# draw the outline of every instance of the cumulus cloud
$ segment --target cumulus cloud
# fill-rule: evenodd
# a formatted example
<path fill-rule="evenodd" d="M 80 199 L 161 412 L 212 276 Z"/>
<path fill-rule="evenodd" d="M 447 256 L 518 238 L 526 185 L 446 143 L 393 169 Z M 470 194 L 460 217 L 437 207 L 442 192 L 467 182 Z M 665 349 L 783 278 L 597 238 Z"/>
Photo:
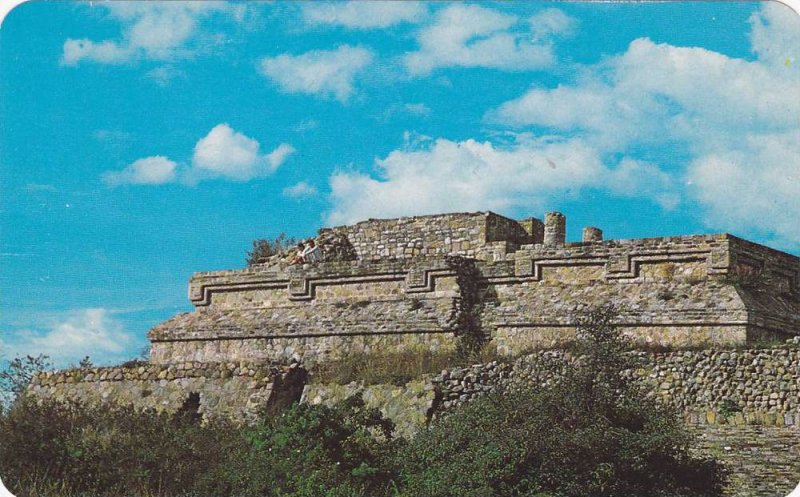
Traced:
<path fill-rule="evenodd" d="M 421 2 L 411 1 L 363 1 L 357 0 L 345 2 L 311 2 L 303 4 L 302 11 L 305 23 L 311 25 L 327 25 L 340 26 L 350 29 L 364 30 L 368 29 L 385 28 L 405 22 L 417 22 L 427 15 L 427 6 Z"/>
<path fill-rule="evenodd" d="M 284 142 L 268 153 L 262 153 L 259 142 L 233 129 L 225 122 L 213 127 L 208 134 L 196 143 L 190 165 L 180 166 L 164 156 L 155 156 L 137 160 L 121 171 L 108 171 L 100 177 L 107 186 L 114 187 L 122 184 L 151 185 L 179 182 L 192 185 L 202 180 L 220 178 L 236 181 L 244 181 L 267 176 L 275 172 L 295 151 L 294 147 Z"/>
<path fill-rule="evenodd" d="M 735 148 L 702 155 L 690 163 L 686 175 L 691 194 L 705 207 L 705 220 L 707 224 L 734 233 L 746 231 L 773 239 L 774 244 L 795 251 L 800 245 L 800 225 L 796 222 L 800 213 L 800 130 L 779 134 L 760 135 L 752 134 L 744 138 L 743 143 Z"/>
<path fill-rule="evenodd" d="M 276 83 L 281 90 L 288 93 L 301 93 L 312 94 L 345 102 L 349 99 L 354 90 L 353 86 L 355 77 L 369 65 L 373 59 L 373 53 L 366 48 L 343 45 L 332 51 L 317 50 L 298 55 L 283 54 L 275 57 L 264 58 L 261 62 L 261 72 Z"/>
<path fill-rule="evenodd" d="M 317 189 L 313 186 L 304 181 L 301 181 L 292 186 L 288 187 L 283 190 L 283 195 L 292 198 L 299 198 L 315 196 L 317 193 Z"/>
<path fill-rule="evenodd" d="M 531 125 L 548 127 L 558 131 L 586 132 L 609 148 L 622 148 L 634 143 L 647 143 L 678 139 L 702 144 L 719 138 L 721 133 L 736 140 L 735 135 L 749 129 L 778 130 L 795 125 L 800 114 L 800 99 L 796 99 L 798 82 L 760 63 L 736 59 L 700 48 L 688 48 L 654 43 L 647 38 L 633 41 L 625 53 L 599 66 L 577 85 L 557 87 L 553 89 L 535 88 L 518 98 L 502 104 L 489 118 L 518 128 Z"/>
<path fill-rule="evenodd" d="M 559 9 L 555 8 L 548 8 L 541 11 L 529 18 L 530 29 L 534 39 L 541 40 L 547 40 L 553 36 L 567 36 L 572 35 L 577 28 L 578 23 L 577 20 L 569 16 Z"/>
<path fill-rule="evenodd" d="M 155 60 L 169 60 L 186 55 L 191 52 L 186 46 L 198 33 L 198 24 L 202 19 L 215 13 L 226 13 L 237 17 L 243 7 L 222 2 L 186 2 L 180 1 L 158 2 L 120 1 L 118 2 L 102 2 L 97 5 L 106 10 L 111 18 L 120 22 L 122 26 L 121 38 L 116 40 L 67 39 L 64 44 L 61 61 L 63 65 L 73 66 L 85 61 L 103 64 L 120 64 L 140 59 Z"/>
<path fill-rule="evenodd" d="M 107 309 L 99 308 L 73 310 L 62 313 L 58 317 L 47 319 L 38 330 L 25 329 L 6 336 L 2 346 L 3 355 L 9 358 L 17 356 L 44 354 L 50 356 L 54 363 L 63 366 L 70 362 L 76 362 L 88 355 L 98 362 L 111 362 L 129 358 L 131 349 L 135 349 L 138 343 L 132 334 L 125 330 L 123 325 Z"/>
<path fill-rule="evenodd" d="M 156 185 L 173 182 L 176 178 L 176 172 L 177 164 L 173 161 L 163 156 L 153 156 L 137 160 L 121 171 L 110 171 L 103 174 L 101 179 L 109 186 L 114 187 L 123 184 Z"/>
<path fill-rule="evenodd" d="M 241 133 L 234 130 L 225 122 L 216 126 L 203 138 L 199 140 L 195 146 L 192 162 L 193 168 L 192 175 L 196 177 L 219 177 L 239 181 L 246 181 L 254 178 L 263 177 L 273 173 L 295 150 L 290 144 L 282 144 L 268 154 L 262 154 L 259 142 Z"/>
<path fill-rule="evenodd" d="M 409 141 L 403 149 L 393 151 L 385 158 L 376 161 L 377 174 L 373 176 L 357 172 L 337 172 L 330 177 L 332 210 L 328 214 L 327 222 L 334 225 L 353 222 L 372 217 L 392 217 L 453 211 L 484 210 L 508 211 L 517 208 L 546 208 L 554 199 L 578 195 L 583 188 L 601 188 L 623 196 L 649 198 L 666 208 L 674 208 L 678 201 L 673 192 L 674 186 L 672 179 L 655 165 L 626 159 L 611 167 L 604 165 L 600 152 L 580 138 L 564 139 L 544 139 L 521 135 L 512 145 L 502 145 L 470 139 L 458 142 L 443 139 L 431 140 L 424 137 Z"/>
<path fill-rule="evenodd" d="M 776 66 L 784 66 L 784 70 L 800 71 L 798 64 L 798 47 L 800 47 L 800 28 L 797 13 L 787 6 L 779 2 L 763 2 L 760 10 L 751 15 L 749 20 L 751 25 L 751 44 L 760 61 Z"/>
<path fill-rule="evenodd" d="M 476 5 L 454 4 L 441 9 L 437 14 L 434 22 L 418 33 L 417 40 L 420 47 L 418 51 L 407 54 L 404 59 L 407 70 L 413 75 L 426 75 L 440 67 L 482 67 L 515 71 L 547 68 L 554 63 L 554 58 L 551 37 L 566 34 L 573 29 L 574 21 L 557 9 L 548 9 L 534 16 L 525 24 L 517 17 Z"/>
<path fill-rule="evenodd" d="M 605 156 L 627 155 L 633 162 L 621 164 L 617 183 L 641 190 L 659 186 L 652 194 L 661 205 L 668 208 L 678 203 L 677 185 L 689 183 L 688 198 L 699 203 L 708 227 L 744 234 L 765 234 L 784 241 L 792 239 L 795 249 L 800 241 L 800 232 L 790 220 L 800 216 L 795 185 L 800 162 L 797 144 L 800 140 L 800 69 L 796 63 L 800 46 L 800 17 L 779 3 L 767 2 L 750 18 L 752 47 L 757 60 L 739 59 L 701 48 L 659 44 L 645 38 L 633 41 L 625 52 L 585 69 L 574 84 L 532 89 L 487 114 L 487 120 L 523 131 L 535 130 L 562 136 L 578 136 Z M 661 154 L 668 163 L 671 156 L 683 155 L 666 168 L 660 163 L 642 165 L 641 150 L 672 150 L 681 152 Z M 650 179 L 645 181 L 638 177 L 644 171 Z"/>

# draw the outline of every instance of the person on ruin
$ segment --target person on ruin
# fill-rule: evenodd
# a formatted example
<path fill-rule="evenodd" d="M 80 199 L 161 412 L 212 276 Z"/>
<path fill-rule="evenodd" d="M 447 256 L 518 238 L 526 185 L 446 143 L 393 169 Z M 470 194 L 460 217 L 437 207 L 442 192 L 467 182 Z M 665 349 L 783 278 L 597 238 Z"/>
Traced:
<path fill-rule="evenodd" d="M 309 239 L 306 247 L 302 254 L 305 262 L 308 263 L 315 263 L 320 262 L 322 258 L 322 254 L 320 249 L 315 243 L 314 239 Z"/>
<path fill-rule="evenodd" d="M 297 243 L 297 250 L 295 255 L 289 264 L 294 265 L 300 265 L 305 263 L 305 259 L 304 255 L 305 247 L 303 241 Z"/>

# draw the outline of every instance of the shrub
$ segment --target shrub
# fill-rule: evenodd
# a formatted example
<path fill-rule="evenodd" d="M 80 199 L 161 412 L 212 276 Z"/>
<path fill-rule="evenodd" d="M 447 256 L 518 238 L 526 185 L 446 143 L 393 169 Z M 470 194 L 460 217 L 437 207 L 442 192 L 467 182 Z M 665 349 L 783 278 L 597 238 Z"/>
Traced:
<path fill-rule="evenodd" d="M 262 263 L 271 256 L 282 253 L 297 244 L 295 237 L 289 237 L 284 233 L 280 233 L 277 237 L 272 240 L 264 239 L 258 239 L 253 241 L 253 245 L 251 250 L 247 252 L 246 264 L 249 267 Z"/>
<path fill-rule="evenodd" d="M 274 419 L 263 419 L 256 426 L 243 426 L 221 421 L 202 426 L 188 413 L 175 415 L 135 412 L 129 409 L 58 404 L 51 402 L 36 403 L 29 398 L 21 398 L 7 413 L 0 413 L 0 465 L 3 481 L 17 497 L 105 495 L 144 496 L 246 496 L 261 497 L 372 496 L 387 495 L 386 483 L 393 479 L 386 454 L 395 445 L 391 438 L 392 425 L 375 410 L 365 409 L 361 398 L 354 398 L 334 408 L 296 405 Z"/>
<path fill-rule="evenodd" d="M 605 308 L 590 313 L 580 320 L 576 354 L 581 355 L 554 384 L 535 389 L 520 389 L 512 394 L 486 396 L 455 411 L 428 430 L 420 434 L 398 455 L 401 495 L 435 497 L 531 496 L 536 495 L 569 496 L 642 496 L 719 495 L 724 481 L 722 470 L 716 462 L 693 456 L 690 451 L 692 441 L 676 412 L 651 400 L 634 382 L 627 381 L 623 372 L 635 366 L 633 355 L 624 354 L 627 344 L 613 323 L 614 310 Z"/>
<path fill-rule="evenodd" d="M 338 360 L 328 361 L 317 366 L 312 371 L 312 379 L 317 383 L 332 383 L 345 384 L 355 381 L 361 381 L 368 385 L 377 384 L 386 384 L 403 385 L 426 374 L 438 373 L 445 369 L 470 365 L 476 362 L 487 362 L 497 359 L 496 351 L 489 347 L 483 347 L 479 353 L 467 356 L 456 350 L 446 350 L 434 351 L 426 347 L 420 347 L 394 351 L 363 353 L 352 353 Z"/>
<path fill-rule="evenodd" d="M 195 480 L 209 468 L 221 464 L 237 443 L 236 432 L 227 425 L 202 428 L 192 421 L 190 417 L 150 413 L 137 413 L 130 410 L 58 404 L 51 402 L 36 403 L 28 398 L 21 398 L 0 420 L 0 466 L 4 483 L 16 496 L 37 495 L 37 489 L 49 495 L 183 495 L 192 489 Z"/>
<path fill-rule="evenodd" d="M 41 354 L 35 357 L 28 355 L 23 358 L 18 356 L 11 360 L 6 368 L 0 372 L 0 401 L 4 400 L 8 403 L 23 393 L 34 376 L 38 373 L 53 368 L 48 356 Z"/>
<path fill-rule="evenodd" d="M 201 495 L 238 495 L 300 497 L 344 497 L 389 495 L 387 486 L 394 478 L 387 465 L 388 453 L 394 445 L 391 436 L 393 425 L 376 410 L 365 409 L 361 397 L 353 397 L 334 407 L 295 405 L 277 418 L 243 430 L 246 448 L 231 455 L 227 464 L 219 467 L 207 480 L 208 485 L 197 489 Z"/>

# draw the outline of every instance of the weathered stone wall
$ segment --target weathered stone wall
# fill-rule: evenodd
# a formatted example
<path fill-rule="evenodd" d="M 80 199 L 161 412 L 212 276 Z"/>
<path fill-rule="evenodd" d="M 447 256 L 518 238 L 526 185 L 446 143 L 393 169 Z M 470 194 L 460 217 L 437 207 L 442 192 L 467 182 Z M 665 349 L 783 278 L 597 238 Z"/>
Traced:
<path fill-rule="evenodd" d="M 433 383 L 425 379 L 408 382 L 404 386 L 388 385 L 366 385 L 356 382 L 346 385 L 309 383 L 304 389 L 301 402 L 313 405 L 326 405 L 331 406 L 357 394 L 361 395 L 366 407 L 379 409 L 383 415 L 394 422 L 396 435 L 404 437 L 413 436 L 421 427 L 425 427 L 430 420 L 437 401 L 437 395 Z"/>
<path fill-rule="evenodd" d="M 333 228 L 334 232 L 345 234 L 361 259 L 401 258 L 453 254 L 476 256 L 487 243 L 505 241 L 516 245 L 535 242 L 533 238 L 519 222 L 489 212 L 461 213 L 408 217 L 393 219 L 372 219 L 352 225 Z"/>
<path fill-rule="evenodd" d="M 26 393 L 37 398 L 92 405 L 111 403 L 122 406 L 130 406 L 137 410 L 151 409 L 160 412 L 173 413 L 187 406 L 187 401 L 193 393 L 199 401 L 196 412 L 205 419 L 224 417 L 244 421 L 264 410 L 277 409 L 299 399 L 306 376 L 306 372 L 295 363 L 287 366 L 240 362 L 218 363 L 181 362 L 167 365 L 147 364 L 130 367 L 88 368 L 41 373 L 34 377 Z"/>
<path fill-rule="evenodd" d="M 643 366 L 631 374 L 646 382 L 650 390 L 660 399 L 682 409 L 689 424 L 716 424 L 789 426 L 800 425 L 800 349 L 789 345 L 785 348 L 768 349 L 682 351 L 654 354 L 635 351 Z M 569 356 L 559 351 L 540 351 L 520 358 L 512 363 L 495 362 L 445 371 L 432 379 L 441 393 L 444 410 L 468 401 L 489 391 L 501 391 L 521 385 L 547 383 L 564 367 L 568 367 Z"/>
<path fill-rule="evenodd" d="M 274 361 L 285 362 L 293 360 L 301 361 L 305 366 L 311 366 L 319 362 L 339 359 L 351 353 L 368 353 L 372 352 L 413 350 L 421 347 L 435 351 L 455 349 L 456 339 L 452 333 L 366 333 L 349 335 L 320 335 L 230 339 L 218 340 L 182 340 L 155 342 L 151 348 L 151 361 L 158 364 L 167 364 L 174 360 L 183 361 L 222 361 L 232 357 L 247 361 Z"/>
<path fill-rule="evenodd" d="M 709 453 L 724 463 L 729 473 L 729 483 L 725 493 L 732 497 L 783 497 L 789 495 L 800 480 L 800 428 L 796 426 L 789 427 L 753 425 L 749 426 L 715 425 L 695 426 L 699 441 L 698 450 Z"/>
<path fill-rule="evenodd" d="M 394 220 L 398 223 L 442 222 L 451 218 L 472 226 L 480 240 L 506 237 L 506 241 L 488 241 L 474 262 L 480 293 L 478 307 L 482 329 L 501 353 L 515 354 L 534 348 L 549 348 L 573 339 L 575 318 L 593 306 L 613 302 L 620 310 L 619 325 L 644 345 L 675 348 L 734 347 L 772 337 L 800 333 L 800 291 L 797 287 L 799 259 L 728 235 L 711 235 L 569 243 L 516 245 L 516 229 L 540 232 L 544 225 L 529 226 L 481 213 L 473 215 L 435 216 Z M 432 348 L 453 346 L 454 334 L 449 317 L 460 293 L 455 271 L 445 256 L 432 256 L 331 262 L 302 266 L 261 266 L 243 270 L 197 273 L 191 278 L 189 295 L 197 311 L 177 316 L 150 331 L 154 362 L 297 359 L 319 361 L 353 351 L 368 351 L 375 347 L 402 347 L 428 343 Z M 386 221 L 369 221 L 350 228 L 365 233 Z"/>

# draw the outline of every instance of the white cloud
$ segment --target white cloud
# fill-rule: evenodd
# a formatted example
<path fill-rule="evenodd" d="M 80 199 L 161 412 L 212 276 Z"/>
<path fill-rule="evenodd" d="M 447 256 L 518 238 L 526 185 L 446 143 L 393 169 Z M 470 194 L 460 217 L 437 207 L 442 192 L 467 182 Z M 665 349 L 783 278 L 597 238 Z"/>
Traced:
<path fill-rule="evenodd" d="M 204 172 L 234 180 L 244 181 L 257 177 L 263 177 L 275 171 L 295 149 L 289 145 L 283 144 L 269 154 L 261 155 L 259 142 L 233 130 L 228 124 L 224 123 L 216 126 L 203 138 L 196 143 L 192 163 L 194 167 Z"/>
<path fill-rule="evenodd" d="M 550 36 L 566 34 L 575 22 L 557 9 L 548 9 L 530 19 L 527 27 L 517 17 L 475 5 L 453 4 L 442 9 L 437 13 L 435 22 L 418 33 L 419 51 L 410 53 L 405 56 L 406 69 L 413 75 L 426 75 L 440 67 L 481 67 L 517 71 L 547 68 L 555 62 Z"/>
<path fill-rule="evenodd" d="M 122 39 L 94 41 L 89 39 L 68 39 L 64 42 L 61 63 L 72 67 L 83 61 L 89 61 L 102 64 L 119 64 L 139 59 L 158 60 L 170 60 L 190 53 L 186 46 L 198 33 L 198 24 L 202 18 L 217 12 L 227 13 L 237 17 L 242 7 L 221 2 L 185 2 L 181 1 L 163 2 L 120 1 L 98 3 L 99 7 L 108 11 L 109 16 L 122 24 Z"/>
<path fill-rule="evenodd" d="M 699 157 L 689 165 L 686 175 L 690 190 L 703 206 L 706 224 L 734 233 L 740 233 L 743 229 L 759 235 L 772 237 L 777 245 L 795 250 L 800 246 L 800 224 L 796 221 L 800 214 L 800 130 L 782 134 L 760 135 L 750 135 L 744 138 L 742 145 L 730 150 L 722 150 Z"/>
<path fill-rule="evenodd" d="M 800 71 L 798 48 L 800 44 L 800 22 L 798 18 L 798 14 L 789 7 L 779 2 L 762 2 L 760 10 L 752 14 L 750 18 L 751 28 L 751 43 L 753 50 L 761 61 L 776 66 L 784 66 L 784 70 Z"/>
<path fill-rule="evenodd" d="M 313 185 L 309 185 L 306 181 L 301 181 L 294 185 L 286 188 L 283 191 L 283 195 L 292 198 L 297 198 L 308 197 L 313 196 L 317 194 L 317 189 Z"/>
<path fill-rule="evenodd" d="M 83 59 L 87 59 L 98 63 L 109 64 L 120 64 L 128 61 L 132 53 L 127 47 L 124 48 L 115 42 L 109 41 L 95 42 L 89 39 L 69 39 L 64 42 L 63 48 L 62 63 L 65 65 L 75 65 Z"/>
<path fill-rule="evenodd" d="M 366 48 L 343 45 L 331 51 L 317 50 L 294 56 L 286 54 L 262 59 L 261 64 L 262 73 L 273 81 L 285 92 L 315 94 L 324 97 L 332 97 L 345 103 L 353 93 L 353 83 L 356 75 L 365 69 L 373 59 L 373 53 Z"/>
<path fill-rule="evenodd" d="M 176 172 L 177 164 L 173 161 L 163 156 L 153 156 L 137 160 L 121 171 L 110 171 L 103 174 L 102 179 L 108 186 L 113 187 L 123 184 L 158 185 L 173 182 L 176 178 Z"/>
<path fill-rule="evenodd" d="M 567 36 L 572 35 L 577 28 L 577 20 L 569 16 L 562 11 L 556 8 L 547 8 L 532 16 L 528 21 L 531 27 L 531 33 L 536 40 L 546 40 L 553 36 Z"/>
<path fill-rule="evenodd" d="M 779 130 L 796 125 L 800 109 L 800 99 L 796 99 L 798 82 L 757 62 L 749 62 L 699 48 L 686 48 L 654 43 L 646 38 L 633 41 L 625 53 L 595 67 L 576 85 L 550 89 L 534 88 L 519 98 L 502 104 L 489 118 L 502 123 L 520 127 L 531 125 L 547 127 L 559 131 L 588 133 L 594 141 L 609 149 L 625 147 L 633 143 L 655 143 L 678 139 L 702 147 L 721 138 L 737 141 L 738 134 L 749 129 Z"/>
<path fill-rule="evenodd" d="M 302 10 L 304 21 L 310 25 L 334 25 L 352 29 L 368 29 L 385 28 L 405 22 L 417 22 L 427 15 L 427 6 L 421 2 L 409 1 L 362 1 L 358 0 L 345 2 L 311 2 L 303 4 Z"/>
<path fill-rule="evenodd" d="M 391 152 L 385 159 L 376 161 L 377 177 L 355 172 L 336 172 L 330 178 L 332 208 L 327 220 L 332 225 L 355 222 L 371 217 L 392 217 L 458 211 L 494 210 L 502 212 L 521 207 L 528 211 L 533 208 L 545 209 L 554 199 L 578 195 L 584 188 L 601 188 L 625 197 L 645 197 L 669 210 L 679 203 L 673 180 L 657 166 L 625 158 L 614 167 L 604 166 L 600 152 L 579 138 L 556 140 L 519 136 L 512 145 L 500 145 L 470 139 L 458 142 L 443 139 L 431 140 L 424 137 L 407 137 L 405 148 Z"/>
<path fill-rule="evenodd" d="M 283 142 L 283 144 L 281 144 L 274 150 L 265 156 L 265 158 L 268 163 L 273 171 L 283 164 L 288 157 L 293 154 L 297 150 L 292 146 Z"/>
<path fill-rule="evenodd" d="M 423 117 L 427 117 L 431 114 L 431 110 L 428 106 L 423 103 L 407 103 L 409 104 L 404 104 L 403 109 L 410 114 Z"/>
<path fill-rule="evenodd" d="M 254 166 L 259 160 L 259 143 L 255 140 L 235 131 L 228 124 L 224 123 L 216 126 L 203 138 L 198 141 L 194 148 L 193 164 L 199 168 L 208 170 L 222 175 L 245 179 L 250 176 Z"/>
<path fill-rule="evenodd" d="M 604 156 L 624 155 L 635 162 L 621 164 L 615 181 L 647 192 L 666 209 L 678 203 L 677 185 L 689 183 L 686 195 L 700 204 L 699 211 L 710 229 L 723 229 L 746 235 L 768 236 L 796 249 L 800 244 L 800 231 L 792 220 L 800 216 L 798 173 L 800 166 L 800 68 L 797 63 L 800 47 L 800 16 L 775 2 L 765 2 L 750 19 L 752 48 L 758 59 L 750 61 L 699 48 L 679 47 L 639 39 L 632 42 L 626 52 L 584 69 L 573 85 L 533 89 L 487 114 L 488 120 L 518 128 L 554 133 L 558 136 L 578 136 Z M 660 151 L 670 167 L 637 159 L 642 150 Z"/>
<path fill-rule="evenodd" d="M 645 197 L 649 198 L 666 210 L 672 210 L 681 202 L 674 179 L 656 165 L 632 159 L 626 157 L 610 172 L 601 186 L 611 192 L 624 197 Z"/>
<path fill-rule="evenodd" d="M 131 358 L 130 350 L 139 343 L 107 309 L 99 308 L 74 310 L 64 313 L 57 319 L 50 319 L 40 324 L 43 329 L 37 330 L 22 330 L 7 336 L 2 343 L 2 353 L 7 358 L 28 355 L 36 356 L 40 354 L 48 355 L 56 365 L 63 366 L 71 362 L 76 362 L 88 355 L 99 364 Z"/>
<path fill-rule="evenodd" d="M 232 129 L 226 122 L 213 127 L 208 134 L 196 143 L 191 164 L 180 166 L 173 161 L 163 156 L 153 156 L 137 160 L 121 171 L 109 171 L 102 174 L 101 179 L 107 186 L 114 187 L 122 184 L 155 185 L 176 182 L 192 185 L 203 180 L 221 178 L 237 181 L 244 181 L 267 176 L 275 172 L 296 150 L 290 144 L 282 143 L 269 153 L 262 154 L 258 141 Z"/>
<path fill-rule="evenodd" d="M 183 72 L 170 65 L 164 65 L 152 69 L 146 72 L 145 76 L 153 81 L 158 85 L 163 87 L 168 85 L 172 80 L 179 76 L 183 75 Z"/>

